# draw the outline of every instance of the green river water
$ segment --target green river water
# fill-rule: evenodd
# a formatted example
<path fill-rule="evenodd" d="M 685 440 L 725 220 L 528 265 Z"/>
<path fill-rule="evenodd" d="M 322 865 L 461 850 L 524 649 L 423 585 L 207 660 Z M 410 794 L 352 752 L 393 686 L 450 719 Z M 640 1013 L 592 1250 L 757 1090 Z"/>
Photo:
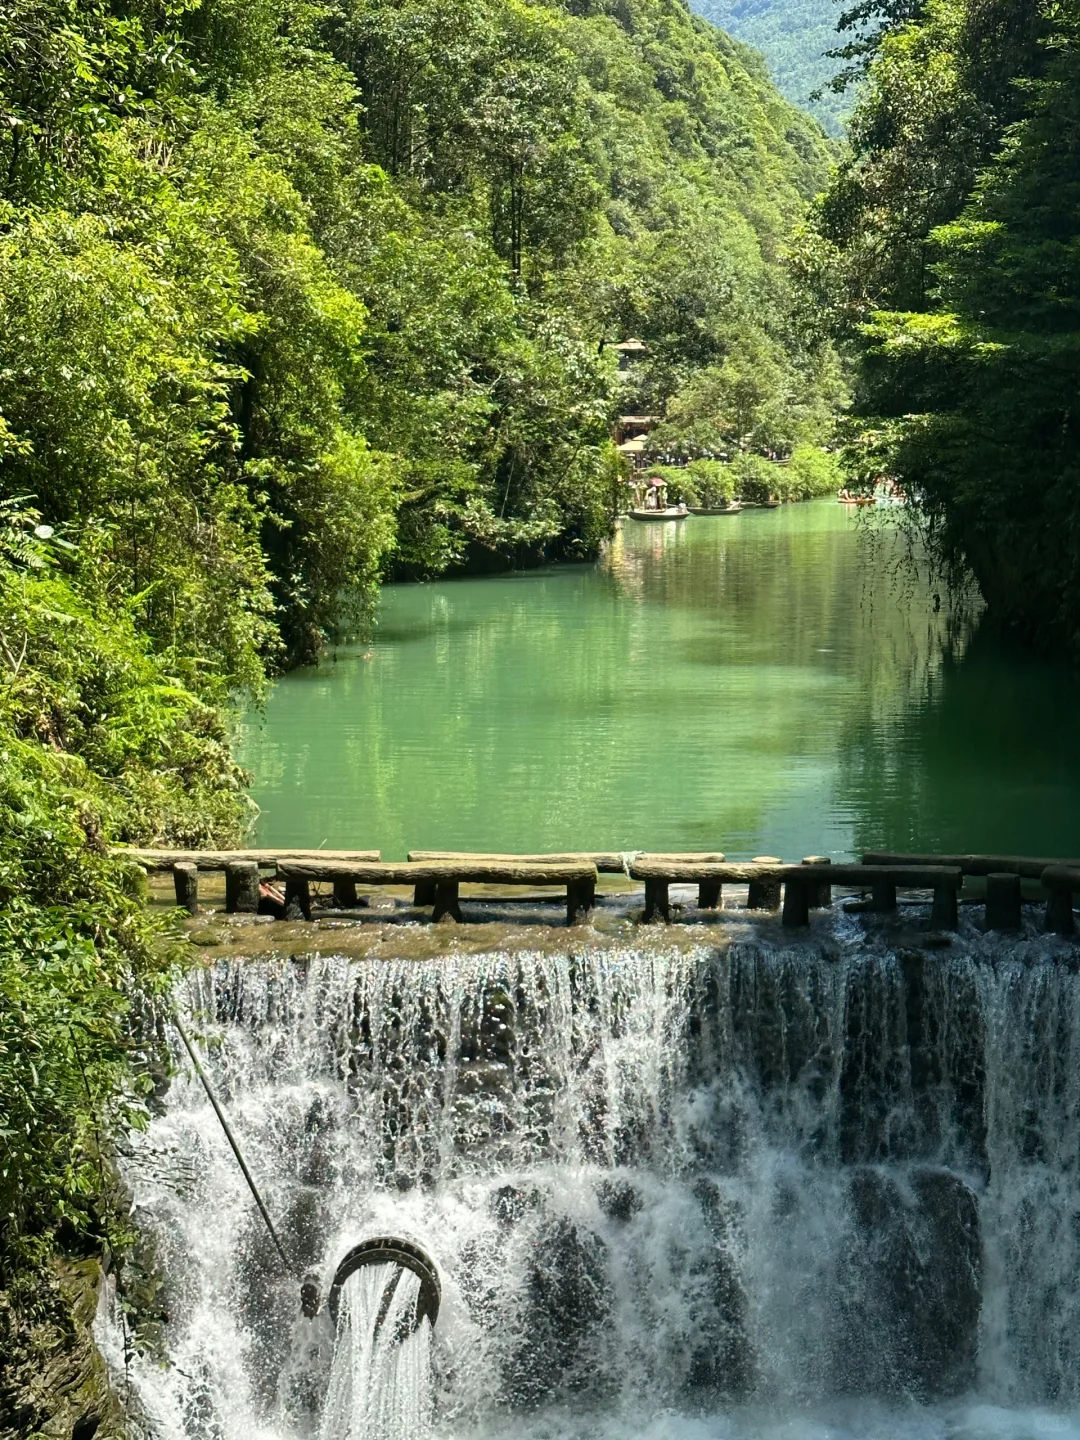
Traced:
<path fill-rule="evenodd" d="M 602 564 L 384 590 L 374 642 L 283 680 L 243 731 L 241 757 L 255 775 L 259 843 L 381 849 L 385 858 L 403 858 L 409 848 L 529 851 L 576 849 L 720 849 L 733 859 L 768 853 L 791 859 L 818 852 L 841 858 L 868 848 L 1005 851 L 1068 856 L 1080 855 L 1079 681 L 1075 675 L 1004 641 L 973 615 L 955 612 L 899 564 L 904 546 L 895 532 L 870 539 L 848 508 L 829 501 L 667 524 L 626 524 Z"/>

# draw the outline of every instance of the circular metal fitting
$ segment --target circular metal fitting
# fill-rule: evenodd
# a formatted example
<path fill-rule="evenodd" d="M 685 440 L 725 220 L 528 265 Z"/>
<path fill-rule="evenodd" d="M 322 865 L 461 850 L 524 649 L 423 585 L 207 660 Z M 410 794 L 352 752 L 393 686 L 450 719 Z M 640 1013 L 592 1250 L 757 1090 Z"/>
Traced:
<path fill-rule="evenodd" d="M 338 1320 L 341 1290 L 346 1281 L 359 1269 L 373 1265 L 398 1265 L 399 1272 L 387 1288 L 375 1327 L 381 1326 L 402 1270 L 409 1270 L 420 1278 L 420 1288 L 410 1326 L 410 1333 L 416 1329 L 425 1316 L 434 1327 L 441 1303 L 441 1286 L 435 1265 L 420 1248 L 408 1241 L 390 1237 L 381 1237 L 366 1241 L 349 1251 L 338 1266 L 328 1297 L 328 1306 L 336 1325 Z"/>

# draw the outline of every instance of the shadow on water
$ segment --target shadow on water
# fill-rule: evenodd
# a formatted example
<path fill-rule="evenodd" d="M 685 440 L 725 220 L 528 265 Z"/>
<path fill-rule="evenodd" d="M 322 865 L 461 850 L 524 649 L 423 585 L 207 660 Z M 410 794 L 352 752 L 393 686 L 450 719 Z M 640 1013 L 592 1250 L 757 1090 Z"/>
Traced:
<path fill-rule="evenodd" d="M 1072 856 L 1080 854 L 1080 773 L 1076 752 L 1076 725 L 1080 712 L 1080 675 L 1027 650 L 983 618 L 965 643 L 945 648 L 939 665 L 928 669 L 898 716 L 863 715 L 845 733 L 838 790 L 852 810 L 857 848 L 995 852 Z"/>

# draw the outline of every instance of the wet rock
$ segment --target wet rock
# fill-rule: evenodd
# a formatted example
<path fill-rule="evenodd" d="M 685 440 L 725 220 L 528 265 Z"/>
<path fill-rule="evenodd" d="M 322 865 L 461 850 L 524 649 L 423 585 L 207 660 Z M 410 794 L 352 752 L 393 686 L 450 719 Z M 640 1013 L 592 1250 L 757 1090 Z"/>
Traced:
<path fill-rule="evenodd" d="M 304 1118 L 303 1133 L 299 1138 L 300 1156 L 298 1168 L 300 1181 L 306 1185 L 325 1186 L 332 1181 L 334 1166 L 335 1118 L 333 1104 L 327 1097 L 320 1095 L 315 1097 Z"/>
<path fill-rule="evenodd" d="M 808 1069 L 820 1069 L 823 1063 L 831 1074 L 833 1064 L 828 1025 L 828 1006 L 823 1002 L 822 977 L 813 969 L 806 975 L 785 965 L 778 966 L 771 956 L 753 946 L 733 947 L 730 963 L 730 1011 L 733 1037 L 742 1062 L 766 1090 L 787 1086 L 805 1076 Z"/>
<path fill-rule="evenodd" d="M 509 1184 L 499 1188 L 489 1197 L 488 1206 L 490 1215 L 502 1226 L 507 1227 L 515 1225 L 531 1210 L 536 1209 L 542 1199 L 538 1191 L 527 1191 Z"/>
<path fill-rule="evenodd" d="M 596 1188 L 597 1199 L 602 1212 L 609 1218 L 626 1224 L 644 1208 L 644 1201 L 638 1188 L 626 1179 L 611 1178 L 600 1181 Z"/>
<path fill-rule="evenodd" d="M 300 1284 L 294 1275 L 285 1271 L 282 1261 L 261 1217 L 252 1205 L 237 1228 L 231 1303 L 245 1316 L 253 1343 L 252 1360 L 249 1370 L 255 1392 L 266 1405 L 272 1402 L 279 1377 L 286 1362 L 290 1333 L 300 1307 Z M 286 1220 L 290 1228 L 296 1223 L 298 1234 L 313 1217 L 301 1199 L 298 1212 L 287 1211 Z M 318 1257 L 309 1253 L 298 1263 L 309 1266 Z M 208 1431 L 199 1440 L 210 1440 Z"/>
<path fill-rule="evenodd" d="M 287 1252 L 296 1266 L 307 1269 L 316 1266 L 322 1258 L 325 1237 L 331 1221 L 330 1210 L 322 1190 L 310 1186 L 291 1192 L 282 1227 L 282 1238 Z"/>
<path fill-rule="evenodd" d="M 984 1030 L 979 999 L 972 973 L 946 956 L 926 954 L 923 950 L 900 949 L 895 956 L 869 957 L 851 971 L 846 997 L 845 1038 L 841 1078 L 841 1154 L 847 1164 L 868 1164 L 915 1159 L 940 1153 L 942 1142 L 959 1137 L 960 1153 L 953 1156 L 955 1164 L 986 1174 Z"/>
<path fill-rule="evenodd" d="M 748 1332 L 748 1301 L 739 1271 L 737 1249 L 738 1237 L 735 1211 L 716 1183 L 702 1178 L 694 1188 L 714 1245 L 690 1256 L 689 1293 L 692 1335 L 688 1348 L 687 1388 L 714 1396 L 741 1397 L 753 1388 L 756 1366 Z"/>
<path fill-rule="evenodd" d="M 31 1311 L 21 1309 L 8 1292 L 0 1290 L 0 1433 L 6 1436 L 85 1436 L 89 1440 L 117 1440 L 127 1432 L 120 1403 L 111 1390 L 106 1364 L 94 1345 L 92 1327 L 103 1277 L 97 1259 L 74 1261 L 57 1260 L 37 1276 Z"/>
<path fill-rule="evenodd" d="M 982 1274 L 981 1242 L 977 1198 L 961 1178 L 946 1170 L 919 1168 L 909 1173 L 907 1186 L 875 1170 L 857 1170 L 850 1185 L 855 1240 L 842 1266 L 837 1379 L 842 1389 L 858 1393 L 901 1394 L 923 1400 L 959 1394 L 975 1383 Z"/>
<path fill-rule="evenodd" d="M 611 1287 L 607 1269 L 607 1249 L 600 1236 L 563 1216 L 545 1223 L 537 1233 L 527 1277 L 521 1340 L 505 1374 L 507 1398 L 516 1407 L 532 1407 L 568 1393 L 603 1392 L 602 1337 L 612 1309 Z"/>
<path fill-rule="evenodd" d="M 193 1378 L 185 1397 L 183 1416 L 184 1430 L 191 1440 L 224 1440 L 224 1433 L 218 1417 L 209 1376 L 205 1371 L 200 1371 Z"/>

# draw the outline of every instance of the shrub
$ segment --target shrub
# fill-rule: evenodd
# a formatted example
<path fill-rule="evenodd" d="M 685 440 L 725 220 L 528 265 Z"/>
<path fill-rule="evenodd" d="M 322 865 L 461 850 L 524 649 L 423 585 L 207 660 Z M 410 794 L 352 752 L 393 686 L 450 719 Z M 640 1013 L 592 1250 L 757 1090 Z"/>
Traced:
<path fill-rule="evenodd" d="M 790 495 L 784 498 L 804 500 L 836 493 L 844 482 L 837 456 L 818 447 L 807 445 L 796 448 L 786 469 L 786 481 Z"/>
<path fill-rule="evenodd" d="M 772 462 L 758 455 L 744 453 L 737 456 L 730 466 L 736 493 L 740 499 L 749 503 L 762 504 L 772 498 L 779 498 L 778 491 L 782 483 L 783 469 Z"/>
<path fill-rule="evenodd" d="M 712 460 L 695 460 L 686 468 L 698 499 L 694 502 L 708 508 L 730 504 L 735 494 L 735 477 L 730 466 L 721 462 Z"/>

